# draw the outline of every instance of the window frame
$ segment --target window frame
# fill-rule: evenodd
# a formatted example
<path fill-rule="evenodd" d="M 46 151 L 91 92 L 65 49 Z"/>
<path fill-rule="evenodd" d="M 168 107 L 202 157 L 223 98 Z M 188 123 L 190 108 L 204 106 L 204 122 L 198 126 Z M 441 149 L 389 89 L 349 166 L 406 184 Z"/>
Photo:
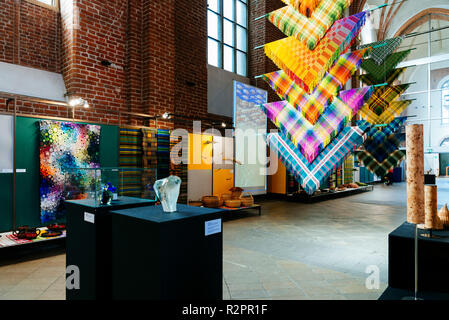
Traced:
<path fill-rule="evenodd" d="M 41 0 L 25 0 L 25 1 L 36 5 L 39 6 L 55 11 L 59 11 L 59 0 L 52 0 L 53 5 L 49 5 L 45 3 L 40 1 Z"/>
<path fill-rule="evenodd" d="M 449 79 L 447 79 L 442 83 L 441 88 L 441 124 L 444 125 L 449 125 L 449 119 L 447 119 L 449 116 L 449 99 L 447 105 L 445 99 L 447 97 L 449 98 Z M 447 113 L 447 115 L 445 118 L 444 111 L 448 112 Z M 445 93 L 446 90 L 447 92 L 447 94 L 443 94 Z"/>
<path fill-rule="evenodd" d="M 248 1 L 238 0 L 234 0 L 233 13 L 233 20 L 228 18 L 224 17 L 224 1 L 230 1 L 228 0 L 219 0 L 219 13 L 207 7 L 207 13 L 211 12 L 218 15 L 219 24 L 217 27 L 219 31 L 219 39 L 214 38 L 209 35 L 209 30 L 207 30 L 207 39 L 218 42 L 219 46 L 218 66 L 214 66 L 224 70 L 246 77 L 248 76 L 248 55 L 249 43 L 248 36 L 249 14 Z M 224 67 L 224 53 L 225 45 L 233 49 L 233 66 L 232 71 L 226 70 Z M 233 46 L 229 45 L 224 42 L 224 27 L 225 21 L 232 23 L 234 27 L 233 30 Z M 246 36 L 246 52 L 242 50 L 237 48 L 237 33 L 238 27 L 242 28 L 245 32 Z M 237 22 L 237 9 L 238 1 L 246 7 L 246 27 L 242 25 Z M 246 58 L 246 68 L 243 75 L 237 72 L 238 66 L 238 52 L 244 54 Z M 207 62 L 209 65 L 209 53 L 208 51 L 209 45 L 207 45 Z M 208 13 L 206 16 L 208 17 Z"/>

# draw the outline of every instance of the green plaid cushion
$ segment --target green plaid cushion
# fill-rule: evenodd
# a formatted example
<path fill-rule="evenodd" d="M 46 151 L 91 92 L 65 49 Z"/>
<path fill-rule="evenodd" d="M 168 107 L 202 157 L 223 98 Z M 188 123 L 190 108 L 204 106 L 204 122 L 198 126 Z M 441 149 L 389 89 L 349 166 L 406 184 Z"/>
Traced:
<path fill-rule="evenodd" d="M 375 74 L 370 73 L 361 75 L 359 77 L 360 80 L 367 85 L 375 85 L 379 84 L 384 83 L 392 84 L 406 69 L 405 67 L 401 68 L 394 69 L 385 74 L 385 75 L 381 73 Z"/>
<path fill-rule="evenodd" d="M 383 63 L 386 58 L 390 55 L 398 48 L 401 43 L 403 39 L 402 35 L 401 37 L 397 37 L 384 40 L 363 45 L 359 47 L 360 49 L 368 47 L 375 47 L 371 53 L 371 58 L 379 65 Z M 384 45 L 382 46 L 378 47 L 380 46 L 378 45 Z"/>
<path fill-rule="evenodd" d="M 395 53 L 394 53 L 387 57 L 384 62 L 380 65 L 375 62 L 372 58 L 364 59 L 361 64 L 361 68 L 369 74 L 376 79 L 382 79 L 386 78 L 387 74 L 392 70 L 403 60 L 408 56 L 411 51 L 411 49 Z"/>
<path fill-rule="evenodd" d="M 371 172 L 382 178 L 386 175 L 389 170 L 398 165 L 400 161 L 405 157 L 405 153 L 399 150 L 397 150 L 392 153 L 382 162 L 378 162 L 373 155 L 372 155 L 367 151 L 361 151 L 357 152 L 357 157 L 362 164 Z"/>

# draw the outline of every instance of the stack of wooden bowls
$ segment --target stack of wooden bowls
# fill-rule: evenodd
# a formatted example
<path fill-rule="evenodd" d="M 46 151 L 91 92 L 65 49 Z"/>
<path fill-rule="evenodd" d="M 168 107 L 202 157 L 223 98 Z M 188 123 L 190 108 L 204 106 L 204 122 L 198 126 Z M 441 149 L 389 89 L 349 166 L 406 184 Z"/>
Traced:
<path fill-rule="evenodd" d="M 202 199 L 203 205 L 206 207 L 213 208 L 217 208 L 221 205 L 220 201 L 221 202 L 218 196 L 203 196 Z"/>
<path fill-rule="evenodd" d="M 252 207 L 254 204 L 254 199 L 250 192 L 246 194 L 248 195 L 243 196 L 243 193 L 240 199 L 241 201 L 241 205 L 244 207 Z"/>

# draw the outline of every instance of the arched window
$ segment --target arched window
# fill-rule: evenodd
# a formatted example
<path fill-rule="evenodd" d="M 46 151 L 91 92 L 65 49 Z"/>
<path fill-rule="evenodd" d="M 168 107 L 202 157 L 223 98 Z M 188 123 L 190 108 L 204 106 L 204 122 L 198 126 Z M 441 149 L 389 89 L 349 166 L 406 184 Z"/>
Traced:
<path fill-rule="evenodd" d="M 441 90 L 442 100 L 442 123 L 445 124 L 449 124 L 449 79 L 447 79 L 441 86 L 442 92 Z M 443 143 L 447 140 L 447 144 L 445 144 L 449 146 L 449 138 L 443 141 Z"/>

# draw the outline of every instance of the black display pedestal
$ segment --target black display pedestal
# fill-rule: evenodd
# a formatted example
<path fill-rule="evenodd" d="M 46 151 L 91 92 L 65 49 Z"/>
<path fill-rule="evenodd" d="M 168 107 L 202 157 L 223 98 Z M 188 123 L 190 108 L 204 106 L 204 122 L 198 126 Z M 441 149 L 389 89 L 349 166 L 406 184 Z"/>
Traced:
<path fill-rule="evenodd" d="M 134 299 L 169 300 L 180 299 L 195 300 L 199 299 L 222 300 L 222 210 L 189 206 L 177 204 L 178 211 L 173 213 L 164 213 L 161 206 L 121 210 L 112 212 L 112 247 L 113 299 Z M 213 233 L 206 236 L 206 231 Z"/>
<path fill-rule="evenodd" d="M 114 210 L 155 205 L 154 201 L 144 199 L 121 196 L 118 201 L 113 201 L 111 205 L 96 207 L 93 199 L 79 200 L 70 200 L 65 202 L 67 209 L 67 226 L 66 249 L 66 266 L 74 265 L 78 267 L 80 272 L 80 289 L 66 289 L 66 300 L 80 300 L 111 299 L 111 249 L 110 245 L 111 237 L 111 226 L 110 211 Z"/>
<path fill-rule="evenodd" d="M 433 174 L 425 174 L 424 177 L 424 184 L 429 185 L 435 185 L 436 183 L 436 176 Z"/>
<path fill-rule="evenodd" d="M 419 230 L 418 247 L 418 292 L 423 291 L 449 293 L 449 279 L 448 275 L 449 265 L 449 231 L 433 231 L 434 238 L 422 236 L 424 234 L 428 235 L 430 231 L 424 230 Z M 393 288 L 409 290 L 414 290 L 414 225 L 409 223 L 405 223 L 389 234 L 389 263 L 388 267 L 389 273 L 389 286 Z"/>

